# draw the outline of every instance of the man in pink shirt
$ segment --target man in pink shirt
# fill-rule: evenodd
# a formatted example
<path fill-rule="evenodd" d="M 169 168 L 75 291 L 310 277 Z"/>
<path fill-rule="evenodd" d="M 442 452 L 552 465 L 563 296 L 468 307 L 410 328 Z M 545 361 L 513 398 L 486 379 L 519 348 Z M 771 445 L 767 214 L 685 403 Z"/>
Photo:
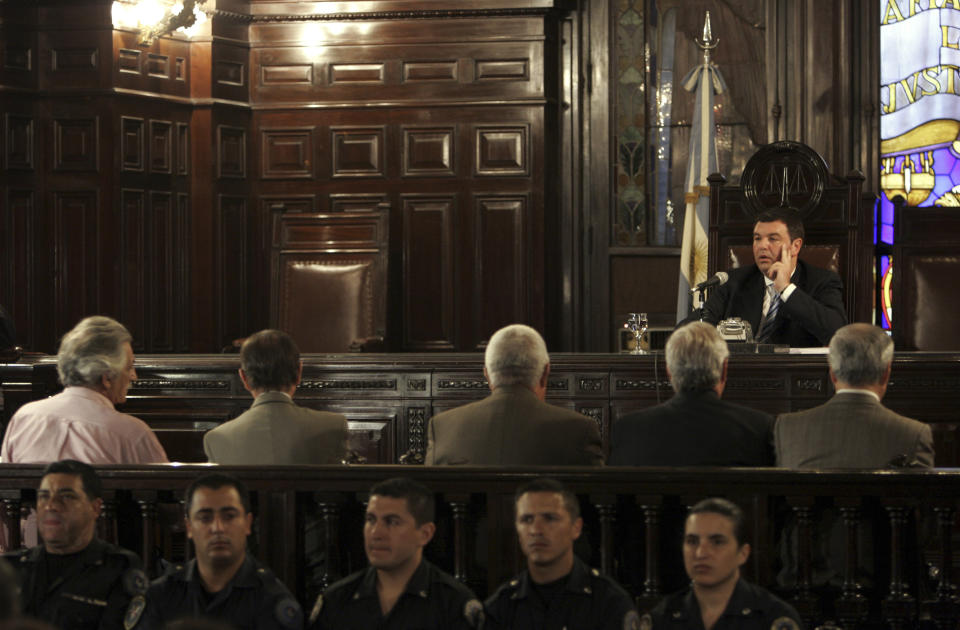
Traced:
<path fill-rule="evenodd" d="M 122 324 L 106 316 L 93 316 L 84 319 L 62 338 L 58 354 L 58 372 L 64 391 L 52 397 L 24 405 L 13 416 L 4 435 L 0 456 L 5 463 L 41 463 L 70 459 L 92 464 L 125 464 L 166 463 L 168 459 L 156 436 L 146 423 L 132 416 L 115 411 L 114 405 L 124 402 L 131 383 L 136 377 L 130 334 Z"/>

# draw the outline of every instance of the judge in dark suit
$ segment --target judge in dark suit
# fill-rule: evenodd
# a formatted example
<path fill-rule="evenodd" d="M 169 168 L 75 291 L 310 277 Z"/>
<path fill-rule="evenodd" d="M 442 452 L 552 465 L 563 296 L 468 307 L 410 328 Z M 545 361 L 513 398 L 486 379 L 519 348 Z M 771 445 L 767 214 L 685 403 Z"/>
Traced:
<path fill-rule="evenodd" d="M 300 407 L 293 402 L 292 397 L 301 380 L 302 364 L 297 346 L 289 335 L 279 330 L 264 330 L 249 337 L 242 346 L 240 376 L 244 386 L 256 398 L 251 408 L 236 418 L 208 432 L 204 437 L 204 449 L 209 461 L 222 464 L 326 464 L 339 463 L 345 458 L 348 435 L 347 420 L 343 415 Z"/>
<path fill-rule="evenodd" d="M 676 394 L 667 402 L 624 417 L 612 424 L 611 452 L 607 465 L 660 466 L 773 466 L 772 430 L 773 418 L 769 414 L 721 400 L 727 376 L 729 350 L 714 325 L 694 321 L 674 331 L 666 345 L 666 369 Z"/>
<path fill-rule="evenodd" d="M 448 464 L 518 466 L 529 465 L 599 465 L 603 464 L 599 429 L 593 420 L 571 410 L 544 403 L 550 366 L 545 343 L 537 331 L 527 326 L 515 324 L 497 331 L 490 339 L 486 348 L 484 374 L 488 381 L 491 393 L 487 398 L 441 413 L 430 419 L 426 465 Z"/>
<path fill-rule="evenodd" d="M 840 329 L 830 342 L 829 353 L 830 375 L 837 392 L 827 403 L 805 411 L 780 415 L 775 425 L 775 445 L 778 466 L 793 468 L 882 468 L 892 464 L 931 467 L 935 464 L 931 429 L 929 425 L 902 416 L 884 407 L 880 401 L 885 393 L 890 375 L 894 348 L 892 339 L 878 327 L 866 324 L 851 324 Z"/>
<path fill-rule="evenodd" d="M 753 249 L 755 264 L 728 271 L 729 281 L 714 290 L 704 305 L 704 320 L 715 325 L 721 320 L 737 316 L 750 322 L 756 341 L 802 347 L 826 346 L 835 331 L 847 322 L 842 297 L 842 281 L 836 273 L 808 265 L 797 258 L 803 243 L 804 229 L 798 213 L 790 208 L 780 208 L 760 213 L 754 226 Z"/>

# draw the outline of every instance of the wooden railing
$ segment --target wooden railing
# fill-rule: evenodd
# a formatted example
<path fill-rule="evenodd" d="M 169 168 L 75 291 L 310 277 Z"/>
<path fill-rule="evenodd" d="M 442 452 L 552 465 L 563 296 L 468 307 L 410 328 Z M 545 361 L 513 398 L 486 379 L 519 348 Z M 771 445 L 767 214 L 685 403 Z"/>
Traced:
<path fill-rule="evenodd" d="M 773 469 L 560 468 L 542 469 L 445 468 L 369 465 L 350 467 L 218 467 L 243 479 L 250 487 L 257 519 L 250 547 L 305 603 L 335 579 L 366 566 L 362 543 L 362 516 L 368 488 L 376 482 L 392 476 L 411 476 L 431 487 L 437 495 L 437 533 L 426 555 L 483 596 L 522 567 L 512 521 L 513 493 L 520 484 L 545 474 L 561 480 L 580 496 L 586 526 L 576 549 L 588 562 L 619 580 L 637 599 L 639 609 L 650 609 L 663 595 L 685 583 L 680 551 L 681 527 L 688 506 L 707 496 L 724 496 L 744 507 L 753 551 L 744 571 L 747 578 L 775 590 L 798 608 L 810 624 L 832 619 L 849 628 L 881 619 L 895 628 L 915 627 L 921 617 L 952 624 L 960 615 L 954 553 L 960 471 L 902 471 L 810 472 Z M 182 562 L 191 554 L 183 531 L 180 495 L 191 480 L 212 469 L 206 466 L 144 466 L 136 467 L 98 467 L 107 493 L 100 535 L 138 551 L 154 575 L 163 561 Z M 10 545 L 19 546 L 16 523 L 32 501 L 43 467 L 32 465 L 0 466 L 0 514 L 13 535 Z M 796 577 L 778 585 L 788 542 L 795 539 Z M 839 571 L 834 581 L 821 584 L 818 560 L 825 560 Z M 823 559 L 817 550 L 828 542 L 841 551 Z M 825 527 L 828 512 L 836 516 L 834 528 Z"/>

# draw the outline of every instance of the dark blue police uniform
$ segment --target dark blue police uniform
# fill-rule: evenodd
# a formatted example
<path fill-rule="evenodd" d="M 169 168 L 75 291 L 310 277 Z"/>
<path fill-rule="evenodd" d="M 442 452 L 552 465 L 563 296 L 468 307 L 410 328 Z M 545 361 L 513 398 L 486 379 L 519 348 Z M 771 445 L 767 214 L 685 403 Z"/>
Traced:
<path fill-rule="evenodd" d="M 485 603 L 486 615 L 486 629 L 549 630 L 575 629 L 618 630 L 635 630 L 638 626 L 638 620 L 633 601 L 629 594 L 613 580 L 586 566 L 580 559 L 575 557 L 573 568 L 564 583 L 555 588 L 547 601 L 538 592 L 527 571 L 523 571 L 518 577 L 502 585 Z"/>

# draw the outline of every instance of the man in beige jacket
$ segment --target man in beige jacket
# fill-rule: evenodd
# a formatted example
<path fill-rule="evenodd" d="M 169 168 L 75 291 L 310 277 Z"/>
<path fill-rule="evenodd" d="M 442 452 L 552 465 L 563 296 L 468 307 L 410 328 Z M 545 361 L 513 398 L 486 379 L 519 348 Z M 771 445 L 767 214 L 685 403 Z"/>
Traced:
<path fill-rule="evenodd" d="M 291 399 L 301 380 L 302 364 L 297 346 L 289 335 L 279 330 L 264 330 L 248 338 L 241 348 L 241 366 L 239 373 L 245 387 L 256 398 L 250 409 L 236 418 L 208 432 L 204 437 L 204 449 L 209 461 L 222 464 L 326 464 L 339 463 L 345 458 L 348 436 L 347 419 L 341 414 L 319 411 L 296 405 Z"/>

